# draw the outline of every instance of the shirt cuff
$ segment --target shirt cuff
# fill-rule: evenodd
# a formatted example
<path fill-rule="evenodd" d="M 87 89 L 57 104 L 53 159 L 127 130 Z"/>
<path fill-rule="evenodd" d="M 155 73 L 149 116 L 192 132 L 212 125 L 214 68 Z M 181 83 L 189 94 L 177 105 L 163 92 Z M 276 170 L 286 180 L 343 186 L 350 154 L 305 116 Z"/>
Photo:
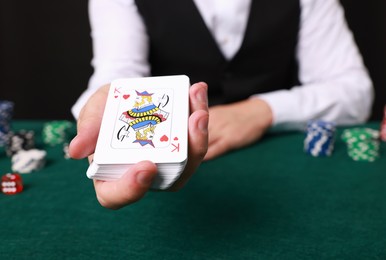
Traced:
<path fill-rule="evenodd" d="M 298 106 L 297 102 L 288 90 L 280 90 L 267 93 L 253 95 L 252 97 L 261 99 L 266 102 L 270 107 L 272 112 L 273 118 L 272 126 L 273 130 L 303 130 L 305 126 L 305 122 L 300 117 L 300 112 L 295 110 Z"/>

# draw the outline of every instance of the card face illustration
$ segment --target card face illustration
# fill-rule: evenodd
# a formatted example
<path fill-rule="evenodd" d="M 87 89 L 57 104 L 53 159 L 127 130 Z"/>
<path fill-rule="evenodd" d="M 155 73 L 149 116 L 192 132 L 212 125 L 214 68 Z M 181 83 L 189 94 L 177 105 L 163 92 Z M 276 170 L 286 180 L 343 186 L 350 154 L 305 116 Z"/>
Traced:
<path fill-rule="evenodd" d="M 182 161 L 187 158 L 187 133 L 189 109 L 189 91 L 190 83 L 188 77 L 181 75 L 177 76 L 171 76 L 119 79 L 112 82 L 104 112 L 93 161 L 99 164 L 123 164 L 135 162 L 142 160 L 150 160 L 156 163 L 175 162 Z"/>
<path fill-rule="evenodd" d="M 130 89 L 126 89 L 124 94 L 117 97 L 119 103 L 111 145 L 114 149 L 153 149 L 166 147 L 170 145 L 171 127 L 173 120 L 173 89 L 153 88 L 145 89 L 139 88 L 134 90 Z"/>

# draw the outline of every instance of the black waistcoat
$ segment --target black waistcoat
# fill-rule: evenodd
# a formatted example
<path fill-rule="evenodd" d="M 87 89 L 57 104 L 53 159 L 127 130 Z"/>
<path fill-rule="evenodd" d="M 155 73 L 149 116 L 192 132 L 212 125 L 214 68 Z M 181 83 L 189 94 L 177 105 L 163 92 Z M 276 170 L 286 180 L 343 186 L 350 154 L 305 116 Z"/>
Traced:
<path fill-rule="evenodd" d="M 240 49 L 232 59 L 227 61 L 221 52 L 192 0 L 136 0 L 137 7 L 144 20 L 150 40 L 150 46 L 149 61 L 151 65 L 151 72 L 153 76 L 182 74 L 188 75 L 193 83 L 204 80 L 209 86 L 209 101 L 211 105 L 232 102 L 244 99 L 255 93 L 261 93 L 279 89 L 287 89 L 297 83 L 297 68 L 295 54 L 298 35 L 300 16 L 299 0 L 252 0 L 252 3 L 245 35 Z"/>

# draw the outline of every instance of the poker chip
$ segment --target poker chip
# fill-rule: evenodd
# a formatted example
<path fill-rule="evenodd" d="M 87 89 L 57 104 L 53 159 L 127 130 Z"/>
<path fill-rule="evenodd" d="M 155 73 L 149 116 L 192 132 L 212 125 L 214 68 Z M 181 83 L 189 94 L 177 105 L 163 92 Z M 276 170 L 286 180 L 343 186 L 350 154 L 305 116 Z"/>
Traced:
<path fill-rule="evenodd" d="M 10 157 L 17 153 L 18 151 L 23 150 L 27 150 L 31 149 L 35 147 L 35 136 L 34 131 L 30 130 L 23 130 L 25 129 L 21 130 L 15 133 L 11 132 L 10 131 L 8 141 L 6 147 L 6 155 Z"/>
<path fill-rule="evenodd" d="M 368 141 L 378 139 L 380 135 L 379 131 L 369 128 L 351 128 L 353 129 L 348 129 L 344 130 L 341 137 L 344 142 L 349 143 L 353 143 L 363 141 Z"/>
<path fill-rule="evenodd" d="M 317 121 L 312 120 L 307 123 L 306 136 L 304 142 L 304 150 L 306 153 L 315 157 L 331 156 L 334 148 L 335 136 L 336 128 L 335 123 L 319 120 L 315 120 Z"/>
<path fill-rule="evenodd" d="M 363 161 L 372 162 L 379 158 L 380 142 L 379 143 L 380 131 L 369 128 L 353 128 L 351 129 L 347 129 L 343 131 L 341 138 L 347 145 L 347 150 L 349 157 L 356 161 Z"/>
<path fill-rule="evenodd" d="M 14 107 L 14 103 L 10 101 L 4 100 L 0 100 L 0 147 L 5 147 L 9 139 L 9 133 L 11 129 L 10 125 L 13 114 Z"/>
<path fill-rule="evenodd" d="M 70 137 L 70 131 L 73 127 L 73 123 L 69 121 L 63 120 L 61 121 L 52 121 L 45 124 L 44 124 L 42 132 L 42 138 L 44 143 L 48 145 L 53 146 L 60 144 L 62 144 L 69 141 Z"/>
<path fill-rule="evenodd" d="M 12 157 L 12 169 L 14 172 L 23 173 L 28 173 L 41 169 L 45 164 L 46 151 L 36 149 L 32 149 L 27 151 L 23 150 L 19 151 L 14 155 Z"/>

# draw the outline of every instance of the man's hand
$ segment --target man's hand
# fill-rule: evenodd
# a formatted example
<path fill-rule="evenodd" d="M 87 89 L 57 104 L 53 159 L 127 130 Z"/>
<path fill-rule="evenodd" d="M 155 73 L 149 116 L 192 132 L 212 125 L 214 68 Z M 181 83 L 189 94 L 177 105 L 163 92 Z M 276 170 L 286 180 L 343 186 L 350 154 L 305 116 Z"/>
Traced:
<path fill-rule="evenodd" d="M 222 105 L 211 107 L 209 110 L 210 117 L 209 126 L 209 145 L 205 160 L 210 160 L 229 151 L 246 146 L 256 141 L 262 137 L 265 132 L 272 124 L 272 112 L 268 104 L 263 100 L 256 98 L 251 98 L 243 101 L 227 105 Z"/>
<path fill-rule="evenodd" d="M 106 182 L 107 181 L 94 180 L 94 185 L 98 201 L 106 208 L 117 209 L 133 203 L 141 199 L 149 189 L 154 178 L 157 173 L 157 169 L 155 164 L 149 161 L 142 161 L 131 167 L 119 180 Z M 207 151 L 208 145 L 208 116 L 207 85 L 204 83 L 197 83 L 192 85 L 189 91 L 190 103 L 190 113 L 188 131 L 188 142 L 189 148 L 188 161 L 184 171 L 179 179 L 170 189 L 174 191 L 180 189 L 192 175 L 201 163 Z M 95 149 L 104 110 L 108 94 L 109 84 L 99 89 L 89 100 L 80 113 L 77 127 L 78 131 L 77 135 L 72 141 L 69 148 L 70 157 L 77 159 L 88 157 L 91 159 Z"/>

